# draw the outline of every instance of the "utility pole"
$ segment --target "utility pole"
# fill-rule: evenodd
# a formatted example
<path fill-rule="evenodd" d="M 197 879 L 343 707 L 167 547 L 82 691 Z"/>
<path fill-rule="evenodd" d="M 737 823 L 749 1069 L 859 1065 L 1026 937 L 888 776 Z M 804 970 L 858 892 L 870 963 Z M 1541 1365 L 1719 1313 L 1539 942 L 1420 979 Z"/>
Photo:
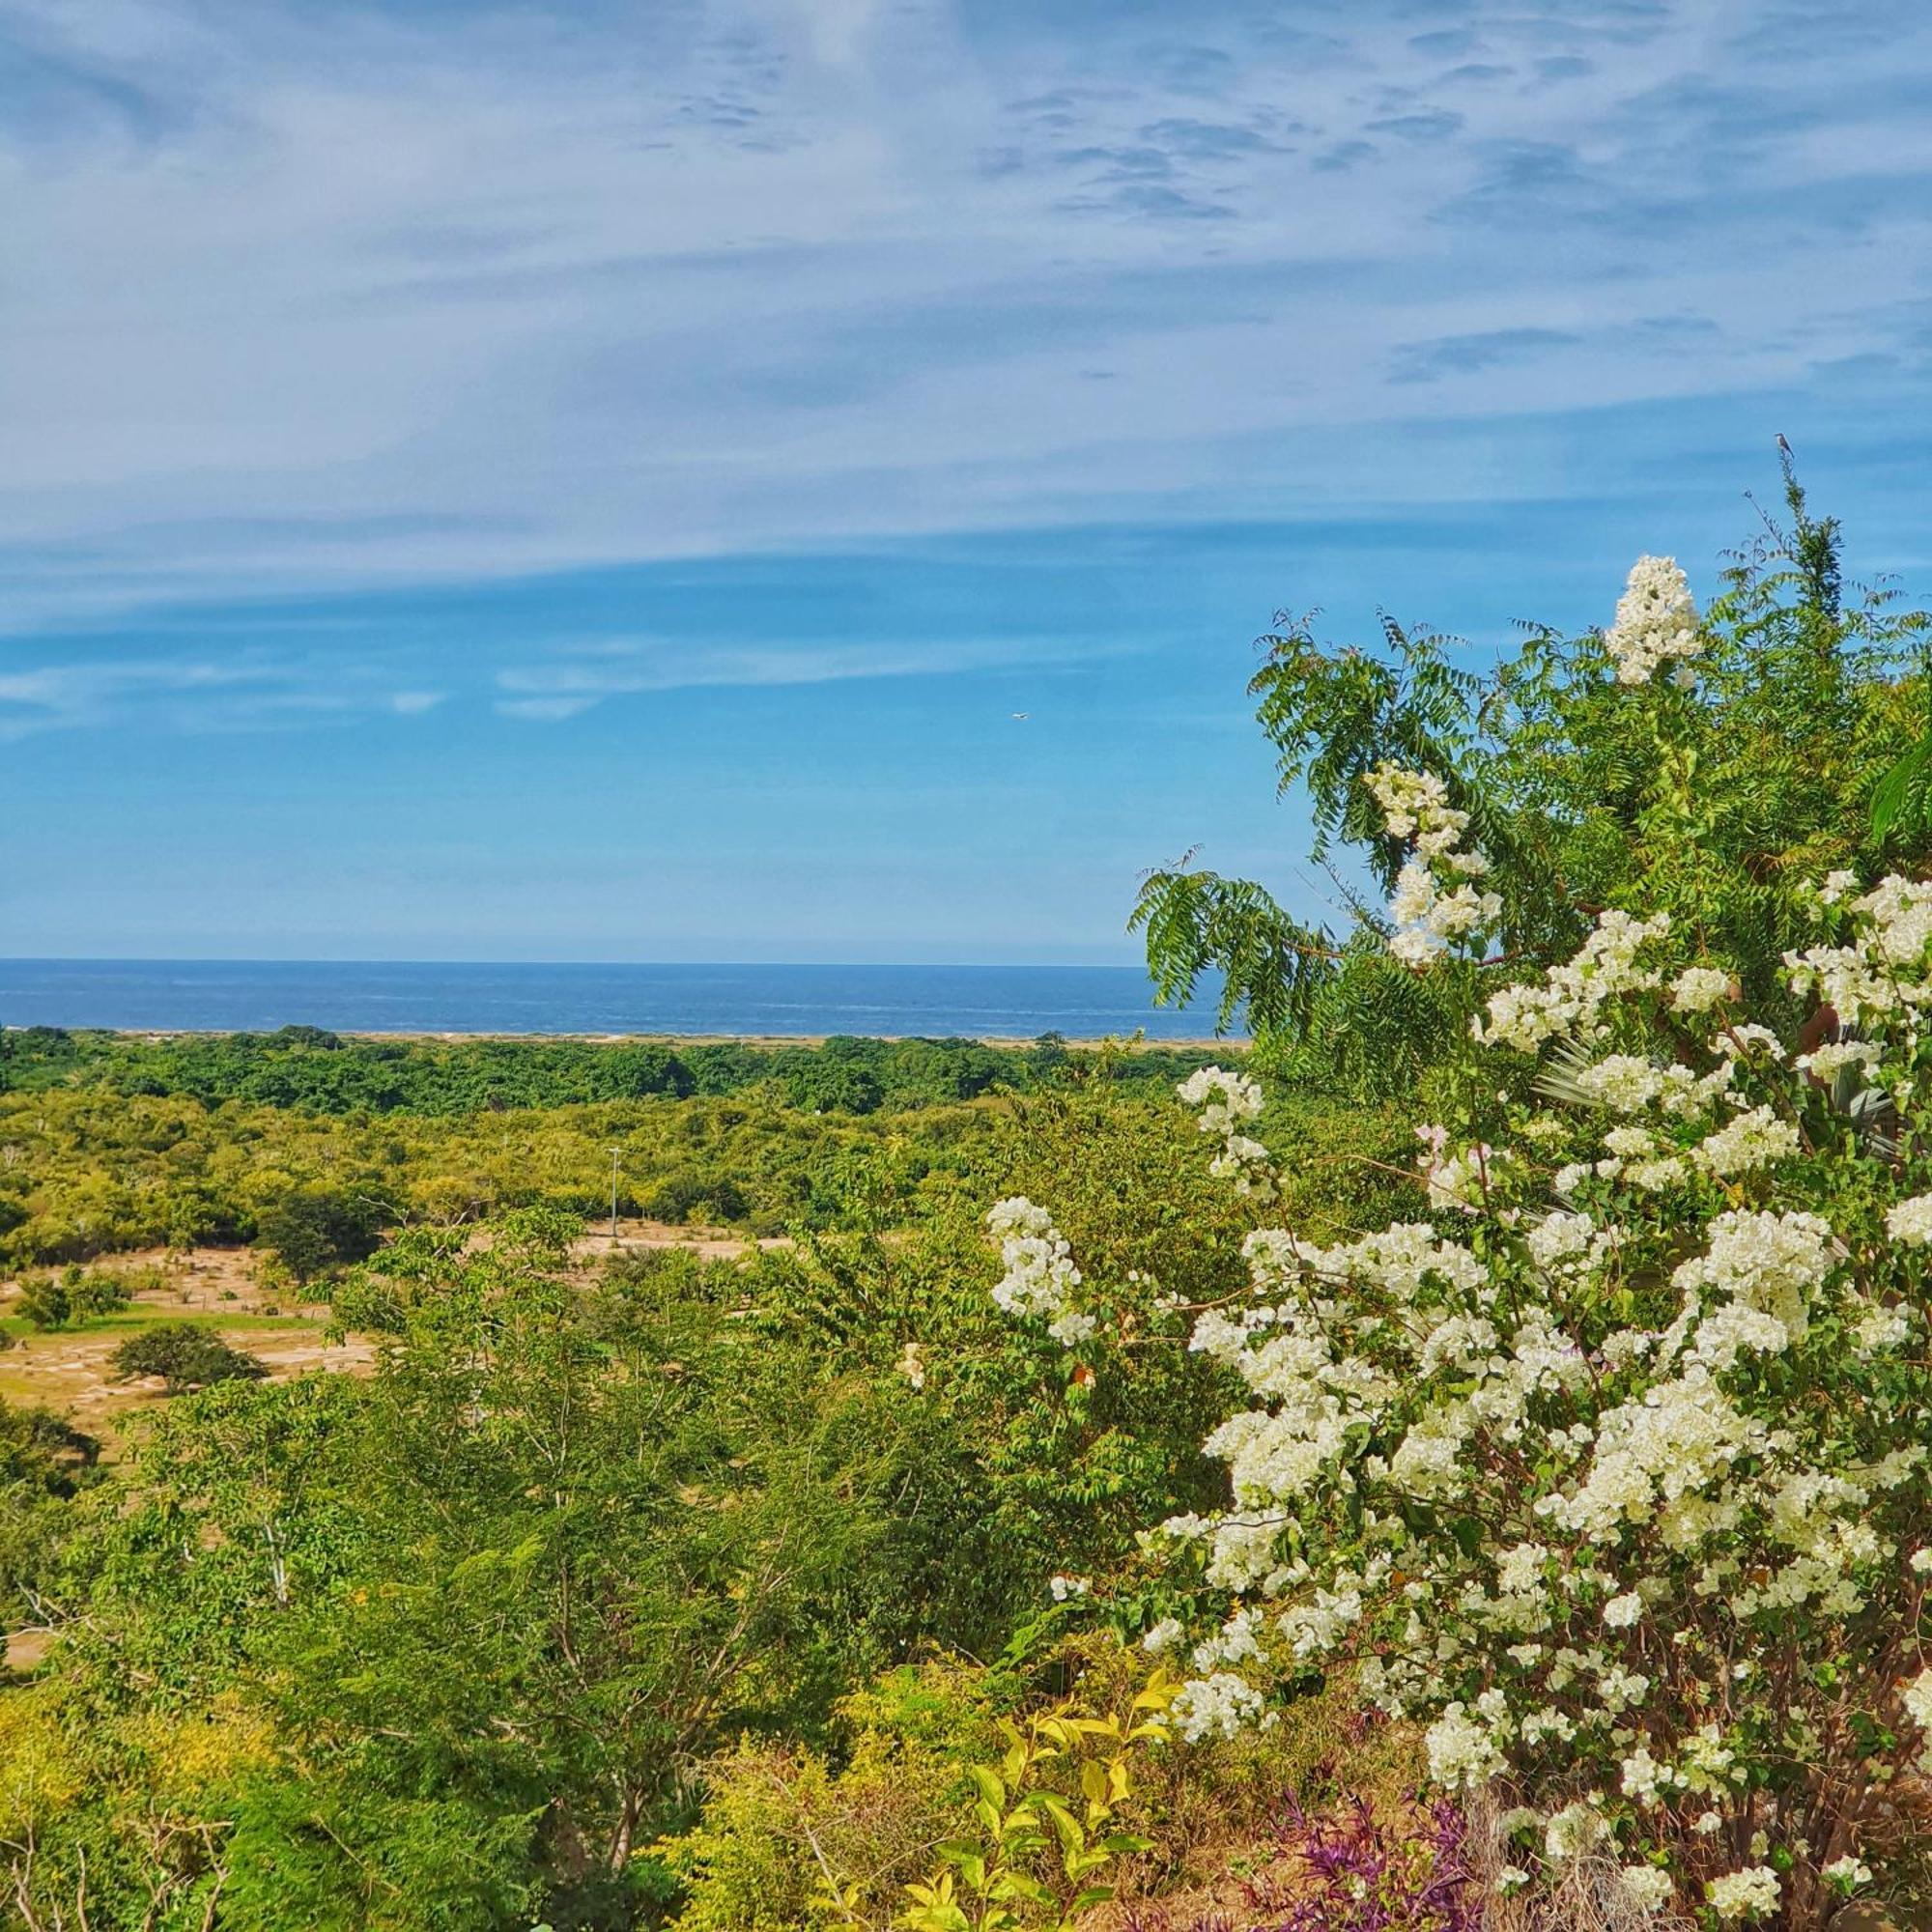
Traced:
<path fill-rule="evenodd" d="M 608 1150 L 611 1157 L 611 1242 L 613 1253 L 618 1243 L 618 1207 L 619 1162 L 621 1148 L 617 1145 L 611 1145 Z"/>

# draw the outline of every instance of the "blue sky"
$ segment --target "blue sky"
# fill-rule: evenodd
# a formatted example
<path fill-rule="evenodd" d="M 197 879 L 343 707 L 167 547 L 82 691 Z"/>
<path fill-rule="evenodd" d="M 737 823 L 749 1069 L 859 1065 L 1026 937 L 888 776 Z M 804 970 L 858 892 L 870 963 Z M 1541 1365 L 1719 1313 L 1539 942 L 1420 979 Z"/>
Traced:
<path fill-rule="evenodd" d="M 1636 553 L 1674 551 L 1704 590 L 1788 434 L 1820 503 L 1847 519 L 1854 565 L 1931 594 L 1932 14 L 1917 5 L 1644 0 L 1223 5 L 1217 0 L 577 0 L 500 8 L 454 0 L 0 0 L 0 803 L 13 835 L 0 879 L 0 953 L 422 958 L 1119 960 L 1137 872 L 1186 849 L 1320 906 L 1243 697 L 1253 639 L 1276 608 L 1321 608 L 1330 636 L 1369 636 L 1378 606 L 1495 648 L 1515 618 L 1604 622 Z"/>

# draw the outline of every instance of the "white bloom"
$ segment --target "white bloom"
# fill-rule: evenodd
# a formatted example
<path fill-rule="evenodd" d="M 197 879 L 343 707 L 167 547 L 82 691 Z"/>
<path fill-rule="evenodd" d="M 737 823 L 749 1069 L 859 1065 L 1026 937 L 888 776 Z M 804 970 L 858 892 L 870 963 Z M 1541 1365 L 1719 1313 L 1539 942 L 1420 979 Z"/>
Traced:
<path fill-rule="evenodd" d="M 1782 1322 L 1791 1340 L 1801 1339 L 1808 1326 L 1808 1304 L 1833 1265 L 1833 1235 L 1830 1226 L 1816 1215 L 1804 1212 L 1772 1212 L 1738 1209 L 1720 1213 L 1708 1225 L 1708 1253 L 1679 1265 L 1672 1281 L 1688 1293 L 1706 1289 Z"/>
<path fill-rule="evenodd" d="M 1733 978 L 1726 970 L 1693 965 L 1682 972 L 1672 983 L 1671 1004 L 1679 1011 L 1690 1013 L 1705 1013 L 1719 1001 L 1732 997 Z"/>
<path fill-rule="evenodd" d="M 1177 1087 L 1178 1097 L 1186 1105 L 1203 1110 L 1202 1131 L 1224 1132 L 1235 1122 L 1256 1119 L 1263 1110 L 1264 1096 L 1259 1082 L 1215 1065 L 1198 1069 Z"/>
<path fill-rule="evenodd" d="M 1401 868 L 1388 911 L 1395 929 L 1388 943 L 1392 955 L 1417 969 L 1429 964 L 1457 942 L 1473 937 L 1495 923 L 1502 913 L 1501 898 L 1467 883 L 1488 873 L 1491 863 L 1480 853 L 1460 849 L 1469 814 L 1448 807 L 1446 784 L 1436 776 L 1384 762 L 1366 775 L 1365 781 L 1382 810 L 1384 827 L 1392 838 L 1414 840 L 1413 852 Z"/>
<path fill-rule="evenodd" d="M 1672 558 L 1645 555 L 1633 566 L 1612 625 L 1604 639 L 1619 683 L 1633 686 L 1647 683 L 1662 663 L 1698 656 L 1705 647 L 1698 630 L 1698 615 L 1685 575 Z"/>
<path fill-rule="evenodd" d="M 1648 1060 L 1627 1054 L 1616 1054 L 1581 1070 L 1577 1076 L 1577 1085 L 1583 1093 L 1617 1111 L 1629 1114 L 1638 1114 L 1654 1102 L 1664 1090 L 1663 1072 Z"/>
<path fill-rule="evenodd" d="M 905 1345 L 897 1365 L 899 1372 L 915 1391 L 923 1390 L 925 1376 L 921 1345 L 914 1341 L 908 1341 Z"/>
<path fill-rule="evenodd" d="M 1230 1739 L 1261 1717 L 1264 1701 L 1261 1693 L 1243 1679 L 1230 1672 L 1217 1672 L 1205 1679 L 1190 1679 L 1177 1692 L 1169 1710 L 1184 1742 L 1192 1743 Z"/>
<path fill-rule="evenodd" d="M 1718 1918 L 1726 1922 L 1753 1919 L 1768 1916 L 1777 1910 L 1780 1894 L 1780 1881 L 1776 1871 L 1766 1865 L 1757 1865 L 1717 1878 L 1707 1883 L 1707 1897 Z"/>
<path fill-rule="evenodd" d="M 1638 1910 L 1647 1913 L 1661 1913 L 1670 1902 L 1675 1888 L 1668 1874 L 1654 1865 L 1625 1865 L 1619 1876 L 1620 1887 L 1627 1900 Z"/>
<path fill-rule="evenodd" d="M 1548 1819 L 1545 1833 L 1545 1855 L 1550 1864 L 1559 1865 L 1591 1852 L 1607 1833 L 1608 1828 L 1601 1813 L 1591 1802 L 1578 1801 L 1564 1807 Z"/>
<path fill-rule="evenodd" d="M 1617 1629 L 1634 1627 L 1640 1620 L 1643 1613 L 1643 1600 L 1637 1591 L 1629 1591 L 1610 1599 L 1603 1607 L 1603 1621 L 1608 1628 Z"/>
<path fill-rule="evenodd" d="M 1558 1209 L 1552 1211 L 1529 1231 L 1526 1240 L 1531 1257 L 1541 1268 L 1548 1270 L 1588 1254 L 1598 1237 L 1596 1223 L 1585 1213 Z"/>
<path fill-rule="evenodd" d="M 1161 1620 L 1147 1631 L 1141 1640 L 1142 1646 L 1149 1654 L 1158 1656 L 1175 1645 L 1184 1634 L 1183 1627 L 1177 1619 L 1170 1617 Z"/>
<path fill-rule="evenodd" d="M 1887 1231 L 1895 1241 L 1907 1246 L 1925 1246 L 1932 1243 L 1932 1193 L 1914 1197 L 1896 1204 L 1888 1210 L 1886 1221 Z"/>
<path fill-rule="evenodd" d="M 1488 1025 L 1478 1019 L 1472 1031 L 1480 1041 L 1532 1053 L 1552 1037 L 1587 1029 L 1596 1021 L 1604 1003 L 1617 995 L 1658 985 L 1661 976 L 1653 969 L 1637 965 L 1638 955 L 1646 946 L 1668 933 L 1670 923 L 1667 913 L 1640 921 L 1613 907 L 1601 914 L 1596 927 L 1571 961 L 1548 970 L 1542 984 L 1503 987 L 1488 1000 Z"/>
<path fill-rule="evenodd" d="M 1565 1527 L 1597 1541 L 1608 1539 L 1624 1521 L 1648 1521 L 1660 1503 L 1673 1503 L 1697 1492 L 1724 1473 L 1735 1460 L 1763 1446 L 1764 1426 L 1739 1413 L 1706 1371 L 1694 1367 L 1673 1381 L 1663 1382 L 1605 1413 L 1598 1427 L 1590 1473 L 1571 1494 L 1553 1493 L 1535 1506 Z"/>
<path fill-rule="evenodd" d="M 1821 1874 L 1828 1884 L 1843 1893 L 1850 1894 L 1871 1882 L 1874 1876 L 1872 1868 L 1861 1860 L 1853 1855 L 1848 1854 L 1824 1866 Z"/>
<path fill-rule="evenodd" d="M 1406 838 L 1434 830 L 1454 817 L 1466 823 L 1466 815 L 1452 812 L 1447 804 L 1447 787 L 1435 774 L 1406 769 L 1386 761 L 1370 772 L 1364 780 L 1382 810 L 1385 829 L 1392 838 Z"/>
<path fill-rule="evenodd" d="M 1853 1332 L 1859 1353 L 1863 1356 L 1905 1344 L 1913 1335 L 1913 1321 L 1905 1308 L 1867 1304 L 1857 1316 Z"/>
<path fill-rule="evenodd" d="M 1848 1040 L 1823 1044 L 1799 1057 L 1795 1064 L 1801 1070 L 1808 1071 L 1820 1080 L 1833 1080 L 1847 1067 L 1855 1065 L 1870 1067 L 1882 1057 L 1882 1050 L 1871 1041 Z"/>
<path fill-rule="evenodd" d="M 1467 1714 L 1467 1707 L 1460 1701 L 1450 1703 L 1425 1735 L 1431 1779 L 1452 1791 L 1481 1785 L 1504 1768 L 1504 1757 L 1488 1728 Z"/>
<path fill-rule="evenodd" d="M 1199 1069 L 1177 1087 L 1177 1094 L 1183 1103 L 1201 1109 L 1200 1131 L 1221 1135 L 1224 1147 L 1209 1167 L 1215 1178 L 1232 1179 L 1237 1191 L 1267 1201 L 1277 1192 L 1277 1183 L 1268 1151 L 1260 1143 L 1240 1131 L 1242 1124 L 1258 1118 L 1264 1109 L 1264 1094 L 1259 1082 L 1214 1065 Z"/>
<path fill-rule="evenodd" d="M 988 1229 L 1001 1239 L 1001 1255 L 1007 1273 L 991 1292 L 996 1304 L 1010 1315 L 1046 1317 L 1049 1336 L 1069 1349 L 1092 1339 L 1098 1329 L 1095 1319 L 1067 1305 L 1071 1293 L 1083 1281 L 1080 1271 L 1071 1260 L 1069 1246 L 1047 1211 L 1021 1196 L 999 1201 L 986 1216 Z"/>
<path fill-rule="evenodd" d="M 1642 1804 L 1655 1804 L 1667 1790 L 1669 1779 L 1668 1769 L 1652 1755 L 1646 1743 L 1640 1743 L 1630 1756 L 1623 1760 L 1621 1767 L 1621 1788 L 1624 1794 Z"/>
<path fill-rule="evenodd" d="M 1761 1105 L 1740 1114 L 1690 1151 L 1690 1160 L 1703 1171 L 1715 1177 L 1729 1178 L 1763 1167 L 1798 1152 L 1801 1142 L 1797 1124 L 1777 1118 L 1770 1107 Z"/>
<path fill-rule="evenodd" d="M 1900 1686 L 1901 1700 L 1907 1713 L 1921 1731 L 1932 1733 L 1932 1666 L 1919 1670 L 1916 1677 Z"/>

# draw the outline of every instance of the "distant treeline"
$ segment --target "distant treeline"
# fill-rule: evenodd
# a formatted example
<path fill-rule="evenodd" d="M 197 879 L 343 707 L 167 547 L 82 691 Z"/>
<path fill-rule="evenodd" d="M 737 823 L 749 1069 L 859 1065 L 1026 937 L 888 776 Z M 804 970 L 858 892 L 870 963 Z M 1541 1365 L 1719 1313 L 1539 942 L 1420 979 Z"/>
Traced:
<path fill-rule="evenodd" d="M 452 1116 L 486 1110 L 763 1093 L 792 1108 L 860 1114 L 957 1103 L 998 1090 L 1025 1093 L 1088 1081 L 1142 1092 L 1169 1088 L 1190 1071 L 1238 1048 L 1073 1046 L 1052 1033 L 1024 1047 L 993 1046 L 975 1040 L 834 1037 L 814 1046 L 492 1037 L 458 1040 L 345 1037 L 314 1027 L 293 1026 L 266 1034 L 134 1036 L 105 1031 L 36 1027 L 0 1031 L 0 1092 L 84 1088 L 133 1096 L 188 1097 L 213 1106 L 231 1099 L 332 1116 L 359 1113 Z"/>

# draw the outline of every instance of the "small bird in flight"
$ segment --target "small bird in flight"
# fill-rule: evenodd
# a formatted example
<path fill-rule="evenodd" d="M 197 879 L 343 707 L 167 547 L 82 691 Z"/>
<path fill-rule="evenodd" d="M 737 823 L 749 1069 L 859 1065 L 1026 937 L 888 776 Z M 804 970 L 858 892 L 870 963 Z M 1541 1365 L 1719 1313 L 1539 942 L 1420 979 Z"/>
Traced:
<path fill-rule="evenodd" d="M 1025 722 L 1030 718 L 1030 713 L 1023 711 L 1017 711 L 1010 714 L 1010 716 L 1014 721 Z"/>

